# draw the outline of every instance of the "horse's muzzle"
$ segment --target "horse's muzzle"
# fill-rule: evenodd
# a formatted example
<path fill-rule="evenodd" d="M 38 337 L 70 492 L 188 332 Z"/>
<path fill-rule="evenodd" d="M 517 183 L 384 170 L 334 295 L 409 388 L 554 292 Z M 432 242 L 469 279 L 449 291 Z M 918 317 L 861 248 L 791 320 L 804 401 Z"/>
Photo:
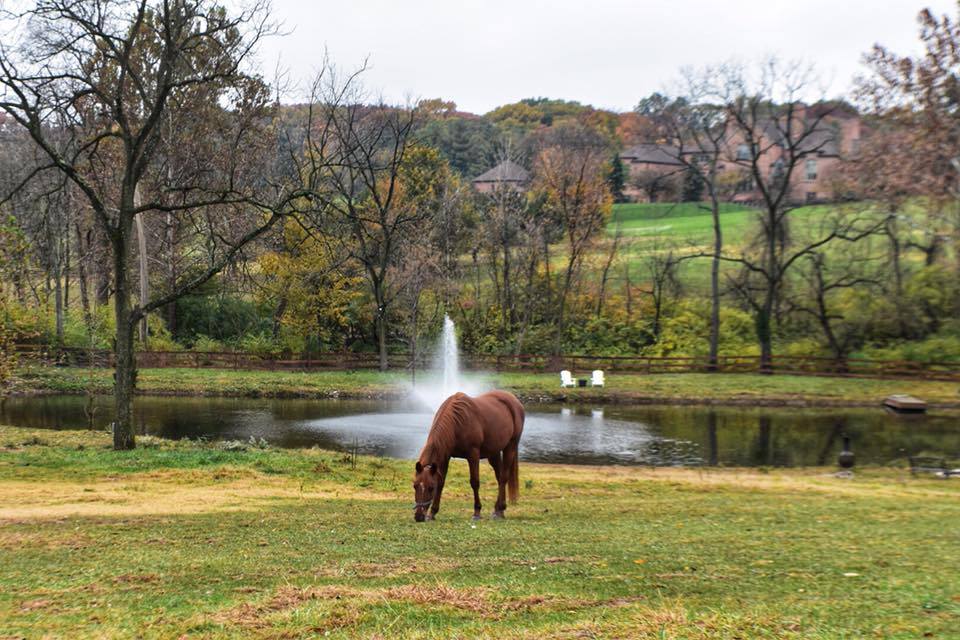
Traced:
<path fill-rule="evenodd" d="M 423 511 L 419 510 L 414 513 L 414 518 L 416 522 L 424 522 L 426 518 L 426 517 Z"/>

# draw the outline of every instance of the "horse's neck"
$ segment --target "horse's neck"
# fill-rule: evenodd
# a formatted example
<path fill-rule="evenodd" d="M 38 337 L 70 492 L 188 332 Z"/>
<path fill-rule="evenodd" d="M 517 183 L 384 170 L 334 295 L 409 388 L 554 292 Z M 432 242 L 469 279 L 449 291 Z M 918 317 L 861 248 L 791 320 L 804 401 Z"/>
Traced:
<path fill-rule="evenodd" d="M 439 443 L 428 441 L 425 445 L 421 453 L 420 460 L 422 464 L 441 464 L 452 456 L 450 451 Z"/>
<path fill-rule="evenodd" d="M 420 460 L 422 464 L 428 464 L 430 463 L 441 464 L 449 459 L 452 453 L 452 442 L 446 442 L 447 438 L 440 437 L 432 430 L 421 453 Z"/>

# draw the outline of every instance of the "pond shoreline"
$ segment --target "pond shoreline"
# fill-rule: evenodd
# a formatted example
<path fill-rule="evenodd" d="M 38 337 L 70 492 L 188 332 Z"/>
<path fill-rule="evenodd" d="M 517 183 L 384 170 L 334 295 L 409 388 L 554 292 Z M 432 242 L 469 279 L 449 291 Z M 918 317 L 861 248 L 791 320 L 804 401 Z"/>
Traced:
<path fill-rule="evenodd" d="M 526 404 L 615 405 L 672 406 L 764 407 L 771 408 L 870 408 L 883 409 L 882 397 L 874 401 L 813 397 L 742 396 L 722 397 L 656 396 L 626 392 L 547 393 L 518 391 L 507 388 Z M 400 401 L 409 398 L 410 392 L 404 389 L 393 389 L 358 391 L 351 390 L 307 391 L 282 390 L 265 392 L 254 390 L 234 391 L 152 389 L 135 393 L 136 397 L 173 397 L 271 399 Z M 83 396 L 84 392 L 44 388 L 15 390 L 9 397 L 75 396 Z M 950 411 L 960 411 L 960 402 L 928 402 L 929 410 Z M 96 389 L 94 396 L 111 396 L 110 390 Z"/>

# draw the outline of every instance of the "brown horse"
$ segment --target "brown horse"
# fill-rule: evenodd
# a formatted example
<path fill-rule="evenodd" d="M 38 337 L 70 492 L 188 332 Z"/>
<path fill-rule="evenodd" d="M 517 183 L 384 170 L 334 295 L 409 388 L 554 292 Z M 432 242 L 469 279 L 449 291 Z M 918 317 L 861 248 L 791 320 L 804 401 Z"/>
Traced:
<path fill-rule="evenodd" d="M 416 464 L 414 480 L 415 500 L 415 520 L 419 522 L 434 518 L 440 507 L 441 497 L 450 457 L 467 458 L 470 472 L 470 482 L 474 495 L 474 519 L 480 519 L 481 505 L 479 494 L 479 462 L 482 457 L 488 459 L 498 481 L 498 495 L 493 514 L 493 518 L 503 518 L 506 506 L 505 491 L 509 493 L 510 503 L 516 503 L 519 491 L 518 462 L 518 446 L 523 428 L 525 415 L 522 405 L 513 394 L 501 391 L 491 391 L 474 398 L 460 392 L 450 396 L 437 411 L 425 445 Z"/>

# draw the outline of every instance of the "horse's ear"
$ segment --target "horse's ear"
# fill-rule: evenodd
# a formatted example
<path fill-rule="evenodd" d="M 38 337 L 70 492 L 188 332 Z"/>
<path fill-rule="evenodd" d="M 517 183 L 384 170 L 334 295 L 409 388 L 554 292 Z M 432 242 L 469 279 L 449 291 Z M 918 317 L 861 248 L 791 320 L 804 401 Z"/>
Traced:
<path fill-rule="evenodd" d="M 416 472 L 418 473 L 422 472 L 423 468 L 422 464 L 418 461 L 417 460 L 415 467 Z"/>

